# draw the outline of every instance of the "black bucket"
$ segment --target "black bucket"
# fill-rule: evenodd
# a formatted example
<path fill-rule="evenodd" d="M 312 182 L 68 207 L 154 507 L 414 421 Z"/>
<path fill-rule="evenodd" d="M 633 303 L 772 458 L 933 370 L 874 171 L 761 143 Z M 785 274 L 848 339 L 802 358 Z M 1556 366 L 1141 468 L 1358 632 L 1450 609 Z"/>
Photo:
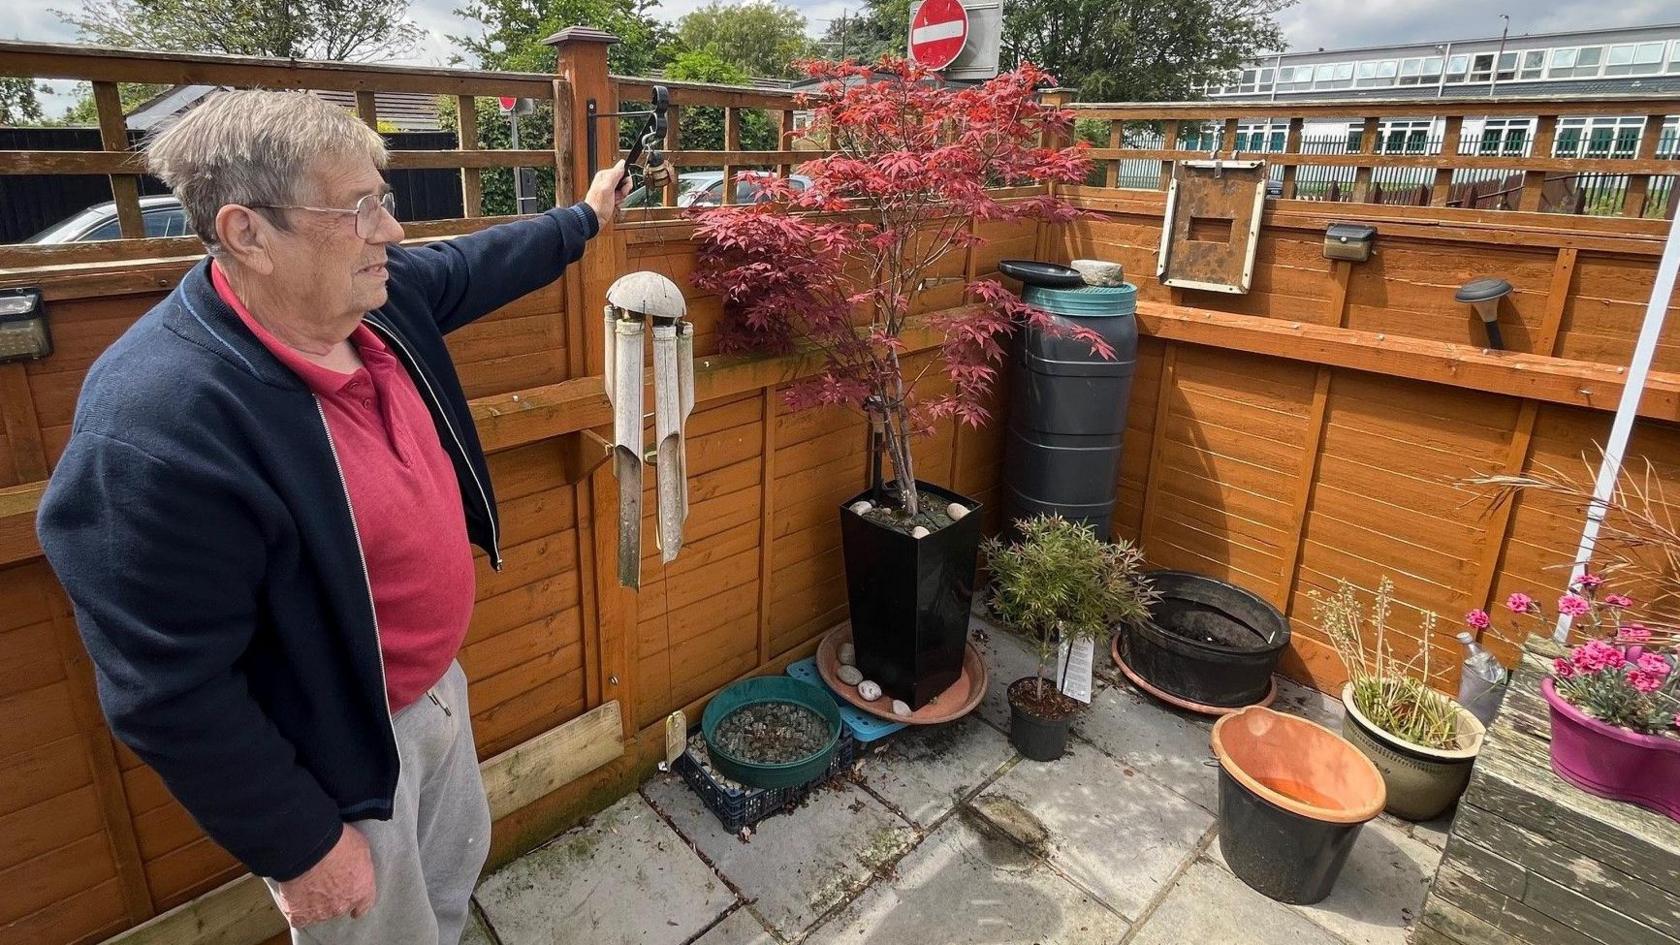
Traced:
<path fill-rule="evenodd" d="M 1211 739 L 1219 761 L 1218 830 L 1221 852 L 1235 875 L 1262 894 L 1288 904 L 1313 904 L 1328 897 L 1357 839 L 1362 825 L 1379 814 L 1386 800 L 1385 786 L 1377 769 L 1351 745 L 1312 722 L 1252 706 L 1218 720 Z"/>
<path fill-rule="evenodd" d="M 1136 363 L 1137 331 L 1134 315 L 1136 288 L 1129 286 L 1056 289 L 1028 286 L 1022 296 L 1027 303 L 1048 313 L 1065 329 L 1082 328 L 1098 333 L 1115 349 L 1112 360 L 1097 354 L 1086 341 L 1029 327 L 1023 332 L 1010 361 L 1011 403 L 1003 466 L 1005 522 L 1051 513 L 1088 526 L 1103 540 L 1109 540 L 1131 386 Z"/>
<path fill-rule="evenodd" d="M 968 507 L 968 515 L 922 538 L 881 525 L 850 510 L 854 502 L 871 497 L 867 490 L 849 500 L 839 509 L 852 632 L 858 667 L 865 677 L 878 683 L 885 694 L 918 710 L 957 681 L 963 669 L 981 530 L 982 505 L 961 495 L 917 481 L 919 491 Z"/>
<path fill-rule="evenodd" d="M 1271 690 L 1272 675 L 1291 638 L 1289 620 L 1267 601 L 1244 589 L 1210 577 L 1182 571 L 1156 571 L 1148 575 L 1160 597 L 1148 622 L 1126 628 L 1121 635 L 1121 654 L 1128 668 L 1153 688 L 1183 702 L 1214 708 L 1235 708 L 1262 702 Z"/>

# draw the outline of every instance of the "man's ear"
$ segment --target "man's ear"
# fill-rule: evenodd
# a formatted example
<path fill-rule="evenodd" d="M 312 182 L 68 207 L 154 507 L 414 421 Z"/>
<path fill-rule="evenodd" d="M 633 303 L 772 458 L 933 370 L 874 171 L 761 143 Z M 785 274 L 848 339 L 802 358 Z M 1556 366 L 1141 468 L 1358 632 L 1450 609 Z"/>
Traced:
<path fill-rule="evenodd" d="M 243 268 L 264 275 L 271 275 L 274 269 L 271 243 L 274 233 L 274 226 L 256 210 L 237 204 L 230 204 L 220 207 L 215 219 L 215 228 L 218 241 L 224 252 Z"/>

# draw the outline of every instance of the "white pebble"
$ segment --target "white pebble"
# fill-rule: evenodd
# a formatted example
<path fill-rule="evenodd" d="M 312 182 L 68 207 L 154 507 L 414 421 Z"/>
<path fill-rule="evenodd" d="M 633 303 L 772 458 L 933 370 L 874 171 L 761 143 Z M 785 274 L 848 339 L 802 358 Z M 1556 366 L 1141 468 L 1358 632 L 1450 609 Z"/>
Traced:
<path fill-rule="evenodd" d="M 910 716 L 912 711 L 909 705 L 901 700 L 893 700 L 892 707 L 894 714 L 901 716 Z"/>
<path fill-rule="evenodd" d="M 918 539 L 926 537 L 930 534 L 929 530 L 922 526 L 916 526 L 911 533 L 912 537 Z"/>
<path fill-rule="evenodd" d="M 881 697 L 882 693 L 881 687 L 876 683 L 867 679 L 857 684 L 857 690 L 860 697 L 869 702 L 875 701 Z"/>
<path fill-rule="evenodd" d="M 863 678 L 861 673 L 855 666 L 847 665 L 842 665 L 838 668 L 837 675 L 840 680 L 847 685 L 855 686 L 862 682 Z"/>
<path fill-rule="evenodd" d="M 838 662 L 843 665 L 850 666 L 856 666 L 856 659 L 855 646 L 851 643 L 844 643 L 840 645 L 838 653 Z"/>
<path fill-rule="evenodd" d="M 959 503 L 951 503 L 946 510 L 949 517 L 954 521 L 959 521 L 968 514 L 970 510 Z"/>
<path fill-rule="evenodd" d="M 850 510 L 858 515 L 862 515 L 872 510 L 873 504 L 868 501 L 861 500 L 850 505 Z"/>

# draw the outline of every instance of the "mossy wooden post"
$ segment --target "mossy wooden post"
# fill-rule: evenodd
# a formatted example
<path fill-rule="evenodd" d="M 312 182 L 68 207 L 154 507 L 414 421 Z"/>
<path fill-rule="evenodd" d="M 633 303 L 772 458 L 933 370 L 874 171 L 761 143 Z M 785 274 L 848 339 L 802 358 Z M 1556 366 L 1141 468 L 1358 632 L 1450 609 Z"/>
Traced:
<path fill-rule="evenodd" d="M 1443 858 L 1413 938 L 1414 945 L 1552 945 L 1565 942 L 1670 945 L 1680 941 L 1680 824 L 1649 810 L 1587 794 L 1556 776 L 1549 767 L 1550 712 L 1538 689 L 1552 659 L 1564 651 L 1550 640 L 1530 637 L 1500 713 L 1489 730 L 1471 784 L 1460 802 Z"/>

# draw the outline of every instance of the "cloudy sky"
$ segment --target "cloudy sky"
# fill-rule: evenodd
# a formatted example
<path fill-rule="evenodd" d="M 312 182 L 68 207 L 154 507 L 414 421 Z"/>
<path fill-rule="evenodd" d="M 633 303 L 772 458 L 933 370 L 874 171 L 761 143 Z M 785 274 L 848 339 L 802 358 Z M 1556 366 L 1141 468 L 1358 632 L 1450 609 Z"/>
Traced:
<path fill-rule="evenodd" d="M 1680 18 L 1671 0 L 1626 0 L 1608 5 L 1600 0 L 1505 0 L 1504 4 L 1457 0 L 1407 0 L 1387 3 L 1368 0 L 1302 0 L 1282 15 L 1285 36 L 1290 50 L 1363 46 L 1383 43 L 1497 36 L 1501 27 L 1500 12 L 1511 11 L 1513 34 L 1674 22 Z M 0 14 L 0 37 L 45 41 L 74 41 L 74 30 L 61 23 L 50 9 L 78 7 L 82 0 L 8 0 Z M 413 17 L 431 35 L 410 61 L 443 65 L 452 50 L 447 35 L 462 33 L 470 25 L 451 14 L 461 0 L 413 0 Z M 844 10 L 861 8 L 861 0 L 785 0 L 807 16 L 812 34 L 819 33 Z M 664 17 L 674 20 L 707 0 L 661 0 L 658 10 Z"/>

